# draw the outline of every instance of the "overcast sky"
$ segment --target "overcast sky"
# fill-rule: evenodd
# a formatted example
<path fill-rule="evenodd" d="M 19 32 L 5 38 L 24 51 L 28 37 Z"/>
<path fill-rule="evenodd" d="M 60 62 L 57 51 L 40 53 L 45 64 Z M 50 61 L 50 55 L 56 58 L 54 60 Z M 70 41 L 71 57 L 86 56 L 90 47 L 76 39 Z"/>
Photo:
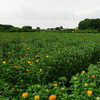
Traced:
<path fill-rule="evenodd" d="M 0 0 L 0 24 L 8 24 L 12 25 L 16 27 L 20 27 L 28 25 L 32 26 L 34 28 L 38 27 L 43 28 L 62 26 L 65 28 L 74 28 L 78 26 L 78 23 L 86 18 L 100 18 L 100 0 Z"/>

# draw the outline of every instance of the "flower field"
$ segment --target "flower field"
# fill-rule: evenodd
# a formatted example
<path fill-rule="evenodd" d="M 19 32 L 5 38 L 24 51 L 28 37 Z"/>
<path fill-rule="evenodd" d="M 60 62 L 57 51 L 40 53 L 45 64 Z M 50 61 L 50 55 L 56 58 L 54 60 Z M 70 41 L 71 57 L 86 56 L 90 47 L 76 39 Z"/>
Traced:
<path fill-rule="evenodd" d="M 39 32 L 32 32 L 9 33 L 5 33 L 1 32 L 0 35 L 0 100 L 100 100 L 100 63 L 100 34 L 98 33 L 92 34 L 94 33 L 68 33 L 52 32 L 48 32 L 43 31 Z"/>

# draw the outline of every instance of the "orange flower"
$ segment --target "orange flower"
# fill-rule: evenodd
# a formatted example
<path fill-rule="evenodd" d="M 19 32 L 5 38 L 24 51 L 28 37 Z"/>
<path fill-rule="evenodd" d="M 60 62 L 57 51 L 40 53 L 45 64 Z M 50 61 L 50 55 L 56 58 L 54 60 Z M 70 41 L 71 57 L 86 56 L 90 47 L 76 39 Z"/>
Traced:
<path fill-rule="evenodd" d="M 58 86 L 58 84 L 54 84 L 53 86 Z"/>
<path fill-rule="evenodd" d="M 87 94 L 91 95 L 93 93 L 90 89 L 89 91 L 88 89 Z"/>
<path fill-rule="evenodd" d="M 13 91 L 15 88 L 12 88 Z"/>
<path fill-rule="evenodd" d="M 25 70 L 28 72 L 31 70 L 27 69 Z"/>
<path fill-rule="evenodd" d="M 28 93 L 24 93 L 23 92 L 22 97 L 27 97 L 28 95 Z"/>
<path fill-rule="evenodd" d="M 13 68 L 18 68 L 18 66 L 14 66 Z"/>
<path fill-rule="evenodd" d="M 51 95 L 50 97 L 49 95 L 49 100 L 56 100 L 56 95 Z"/>
<path fill-rule="evenodd" d="M 91 78 L 95 78 L 95 76 L 91 76 Z"/>
<path fill-rule="evenodd" d="M 34 98 L 35 100 L 39 100 L 40 98 L 40 96 L 39 95 L 35 95 Z"/>
<path fill-rule="evenodd" d="M 35 57 L 40 57 L 37 55 L 35 55 Z"/>
<path fill-rule="evenodd" d="M 29 64 L 32 64 L 32 62 L 30 61 L 26 62 Z"/>

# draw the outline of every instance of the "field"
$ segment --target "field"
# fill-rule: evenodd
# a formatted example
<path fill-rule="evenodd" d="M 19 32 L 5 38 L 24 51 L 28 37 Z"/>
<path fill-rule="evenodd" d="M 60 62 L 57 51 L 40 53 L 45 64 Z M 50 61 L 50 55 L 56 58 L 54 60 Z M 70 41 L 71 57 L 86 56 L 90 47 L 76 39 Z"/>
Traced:
<path fill-rule="evenodd" d="M 100 59 L 100 33 L 71 33 L 55 32 L 43 31 L 41 32 L 33 32 L 7 33 L 1 32 L 0 35 L 0 89 L 0 100 L 100 100 L 100 86 L 99 88 L 100 80 L 100 63 L 99 65 Z"/>

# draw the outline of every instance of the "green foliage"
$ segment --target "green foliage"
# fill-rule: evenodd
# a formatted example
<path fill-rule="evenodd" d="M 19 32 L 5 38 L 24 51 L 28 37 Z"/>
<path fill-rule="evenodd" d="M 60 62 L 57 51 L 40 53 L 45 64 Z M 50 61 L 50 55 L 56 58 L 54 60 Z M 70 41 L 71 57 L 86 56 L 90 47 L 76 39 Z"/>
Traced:
<path fill-rule="evenodd" d="M 74 29 L 67 29 L 63 30 L 64 32 L 68 33 L 72 33 Z"/>
<path fill-rule="evenodd" d="M 21 30 L 21 32 L 30 32 L 30 29 L 25 26 L 23 26 Z"/>
<path fill-rule="evenodd" d="M 98 19 L 86 19 L 80 22 L 79 25 L 79 29 L 83 30 L 88 29 L 95 29 L 99 30 L 100 28 L 100 19 L 96 18 Z"/>
<path fill-rule="evenodd" d="M 0 99 L 4 98 L 5 99 L 24 100 L 24 98 L 20 96 L 24 93 L 28 93 L 29 94 L 27 98 L 30 100 L 35 96 L 33 95 L 39 95 L 41 99 L 42 100 L 47 100 L 49 96 L 53 94 L 57 96 L 57 100 L 64 100 L 68 99 L 71 100 L 75 99 L 78 100 L 82 100 L 83 97 L 84 99 L 83 100 L 88 100 L 87 94 L 86 91 L 91 88 L 83 89 L 80 87 L 83 92 L 78 91 L 80 90 L 75 90 L 74 84 L 77 85 L 77 82 L 73 81 L 73 77 L 78 77 L 74 79 L 77 80 L 79 76 L 79 82 L 78 86 L 81 86 L 81 79 L 83 82 L 81 75 L 72 76 L 78 73 L 79 73 L 83 70 L 87 71 L 88 66 L 92 63 L 96 64 L 96 62 L 100 61 L 100 34 L 82 34 L 66 33 L 62 34 L 54 32 L 38 32 L 26 33 L 20 32 L 22 33 L 0 33 L 1 37 L 0 38 L 1 42 L 0 43 L 0 63 L 1 61 L 0 70 L 0 87 L 0 96 L 1 94 Z M 89 77 L 87 77 L 88 75 L 93 76 L 93 75 L 98 77 L 99 73 L 98 72 L 98 76 L 95 70 L 93 74 L 94 68 L 91 72 L 92 74 L 84 74 L 83 79 L 87 81 Z M 97 94 L 94 94 L 93 98 L 97 98 Z M 96 78 L 96 85 L 99 82 Z M 72 85 L 70 87 L 70 81 Z M 82 94 L 86 96 L 84 97 L 82 95 Z M 93 87 L 91 91 L 93 91 Z"/>
<path fill-rule="evenodd" d="M 0 32 L 4 32 L 7 31 L 12 27 L 14 26 L 10 25 L 4 25 L 0 24 Z"/>
<path fill-rule="evenodd" d="M 11 28 L 7 31 L 12 32 L 21 32 L 21 28 L 15 27 L 9 27 Z"/>
<path fill-rule="evenodd" d="M 32 27 L 30 26 L 24 26 L 21 28 L 26 28 L 30 30 L 32 30 Z"/>
<path fill-rule="evenodd" d="M 100 89 L 99 85 L 100 83 L 99 79 L 100 77 L 100 62 L 98 62 L 97 65 L 95 65 L 91 64 L 88 69 L 88 72 L 83 71 L 80 73 L 79 73 L 72 77 L 71 82 L 72 84 L 70 88 L 72 95 L 73 93 L 72 98 L 75 100 L 93 100 L 91 99 L 95 100 L 99 100 L 100 98 L 100 93 L 99 95 Z"/>
<path fill-rule="evenodd" d="M 38 30 L 36 29 L 32 29 L 31 32 L 38 32 Z"/>

